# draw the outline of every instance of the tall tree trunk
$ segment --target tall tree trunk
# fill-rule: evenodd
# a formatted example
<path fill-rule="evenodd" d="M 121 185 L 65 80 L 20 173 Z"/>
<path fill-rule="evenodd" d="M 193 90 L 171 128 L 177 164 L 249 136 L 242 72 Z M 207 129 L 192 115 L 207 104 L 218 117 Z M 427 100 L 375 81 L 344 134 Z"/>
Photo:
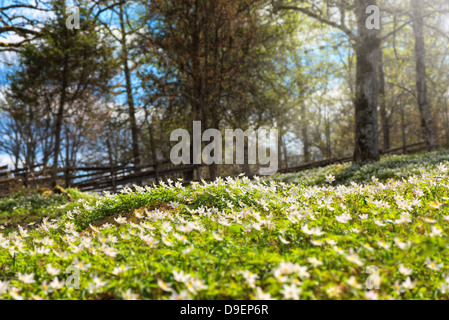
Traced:
<path fill-rule="evenodd" d="M 115 174 L 115 170 L 116 164 L 113 158 L 112 146 L 111 145 L 109 138 L 107 138 L 106 141 L 106 143 L 108 151 L 109 162 L 111 169 L 111 182 L 113 193 L 115 193 L 117 192 L 116 179 Z"/>
<path fill-rule="evenodd" d="M 449 148 L 449 117 L 447 99 L 449 98 L 445 97 L 444 98 L 444 106 L 445 124 L 445 128 L 446 144 L 446 148 Z"/>
<path fill-rule="evenodd" d="M 66 56 L 64 63 L 63 72 L 63 76 L 61 86 L 61 90 L 59 104 L 55 124 L 55 136 L 54 155 L 51 182 L 52 187 L 56 186 L 57 182 L 58 167 L 59 157 L 61 145 L 61 135 L 62 127 L 64 116 L 64 112 L 66 101 L 67 90 L 68 84 L 68 57 Z"/>
<path fill-rule="evenodd" d="M 366 18 L 367 20 L 366 8 L 371 5 L 376 5 L 376 0 L 356 0 L 356 12 L 358 31 L 357 41 L 355 50 L 357 59 L 355 110 L 355 143 L 354 162 L 375 161 L 379 161 L 379 149 L 378 126 L 377 109 L 379 92 L 378 79 L 378 66 L 380 47 L 379 30 L 375 29 L 369 30 L 366 26 Z"/>
<path fill-rule="evenodd" d="M 249 162 L 249 154 L 250 150 L 248 149 L 249 145 L 249 137 L 245 137 L 244 142 L 244 158 L 243 171 L 247 177 L 251 176 L 251 170 Z"/>
<path fill-rule="evenodd" d="M 310 143 L 308 135 L 308 123 L 306 106 L 303 99 L 301 99 L 300 105 L 301 127 L 301 136 L 303 144 L 303 155 L 304 163 L 306 163 L 310 162 Z"/>
<path fill-rule="evenodd" d="M 144 109 L 146 122 L 148 127 L 148 131 L 150 140 L 150 145 L 152 157 L 152 163 L 154 167 L 155 175 L 155 181 L 156 185 L 159 181 L 158 166 L 157 154 L 157 150 L 156 145 L 154 140 L 153 119 L 151 116 L 151 122 L 149 119 L 150 116 L 147 108 L 145 107 Z"/>
<path fill-rule="evenodd" d="M 285 139 L 281 138 L 282 148 L 284 160 L 284 168 L 288 168 L 289 167 L 288 156 L 288 150 Z"/>
<path fill-rule="evenodd" d="M 407 141 L 406 132 L 405 113 L 405 108 L 402 104 L 401 107 L 401 128 L 402 140 L 403 150 L 403 154 L 407 154 Z"/>
<path fill-rule="evenodd" d="M 43 157 L 42 164 L 43 162 L 43 167 L 45 170 L 51 157 L 51 148 L 52 142 L 51 144 L 52 135 L 50 134 L 47 135 L 47 130 L 50 131 L 51 125 L 51 116 L 48 114 L 45 119 L 45 127 L 46 129 L 43 144 Z"/>
<path fill-rule="evenodd" d="M 418 103 L 421 116 L 421 120 L 427 144 L 431 147 L 436 147 L 437 143 L 428 98 L 427 93 L 426 70 L 426 66 L 425 61 L 426 53 L 423 27 L 424 23 L 423 14 L 423 4 L 422 0 L 411 0 L 411 5 L 413 9 L 413 26 L 415 41 L 416 74 L 416 82 L 418 97 Z"/>
<path fill-rule="evenodd" d="M 328 112 L 326 107 L 325 124 L 325 141 L 326 157 L 327 159 L 331 159 L 332 157 L 331 138 L 331 126 L 329 117 Z"/>
<path fill-rule="evenodd" d="M 66 148 L 65 153 L 66 151 L 65 172 L 65 186 L 68 187 L 70 186 L 71 182 L 70 174 L 71 172 L 69 167 L 70 165 L 70 148 L 69 131 L 66 127 Z"/>
<path fill-rule="evenodd" d="M 277 152 L 278 158 L 278 164 L 280 168 L 284 168 L 285 162 L 285 158 L 283 158 L 283 154 L 282 150 L 283 144 L 283 135 L 284 137 L 283 127 L 280 123 L 279 126 L 279 132 L 277 144 L 278 148 Z"/>
<path fill-rule="evenodd" d="M 378 70 L 379 74 L 379 97 L 380 101 L 379 106 L 381 121 L 382 132 L 383 140 L 383 151 L 390 149 L 390 128 L 387 114 L 386 105 L 386 99 L 385 76 L 383 62 L 383 54 L 381 48 L 380 53 L 379 66 Z"/>
<path fill-rule="evenodd" d="M 139 147 L 137 122 L 136 120 L 134 99 L 132 89 L 131 74 L 128 63 L 128 53 L 125 23 L 124 18 L 123 4 L 121 4 L 119 8 L 120 17 L 121 37 L 122 59 L 124 70 L 126 86 L 127 100 L 130 122 L 132 138 L 133 163 L 135 167 L 135 172 L 139 172 L 140 160 L 140 152 Z"/>

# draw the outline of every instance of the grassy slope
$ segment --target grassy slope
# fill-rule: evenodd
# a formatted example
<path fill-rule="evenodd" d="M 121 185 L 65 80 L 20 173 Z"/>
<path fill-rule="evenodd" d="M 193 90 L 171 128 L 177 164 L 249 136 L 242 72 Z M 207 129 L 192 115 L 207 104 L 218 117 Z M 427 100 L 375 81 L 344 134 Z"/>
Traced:
<path fill-rule="evenodd" d="M 312 299 L 345 298 L 418 299 L 449 298 L 449 257 L 444 254 L 448 248 L 449 220 L 449 176 L 445 168 L 437 165 L 442 162 L 449 164 L 449 152 L 441 152 L 415 156 L 385 158 L 381 163 L 362 167 L 334 166 L 301 173 L 274 177 L 274 181 L 249 181 L 244 178 L 194 185 L 188 188 L 173 184 L 124 192 L 115 196 L 87 197 L 58 210 L 67 212 L 58 220 L 46 220 L 36 228 L 30 226 L 0 237 L 0 298 L 84 299 L 131 298 L 165 299 L 172 298 L 215 299 L 291 298 Z M 80 289 L 67 288 L 59 283 L 67 277 L 66 268 L 75 264 L 81 269 Z M 368 292 L 365 286 L 367 266 L 378 266 L 381 279 L 380 290 Z M 324 181 L 331 173 L 338 179 L 332 185 Z"/>
<path fill-rule="evenodd" d="M 321 185 L 326 184 L 326 177 L 330 174 L 334 175 L 336 179 L 333 185 L 338 184 L 348 185 L 352 182 L 361 183 L 371 183 L 373 176 L 381 181 L 385 181 L 389 179 L 394 179 L 398 180 L 420 174 L 422 170 L 428 170 L 436 168 L 440 163 L 444 163 L 449 161 L 449 151 L 442 151 L 440 152 L 433 152 L 413 155 L 401 156 L 387 156 L 382 158 L 381 162 L 362 165 L 343 164 L 330 166 L 294 173 L 280 175 L 276 175 L 270 179 L 287 183 L 297 183 L 305 185 Z"/>
<path fill-rule="evenodd" d="M 67 194 L 56 194 L 49 190 L 45 190 L 38 192 L 27 190 L 18 193 L 6 198 L 0 198 L 0 225 L 6 234 L 16 229 L 20 225 L 25 226 L 29 224 L 34 224 L 42 221 L 46 217 L 51 219 L 58 218 L 67 211 L 65 206 L 71 206 L 70 202 L 89 197 L 77 191 L 68 189 Z"/>

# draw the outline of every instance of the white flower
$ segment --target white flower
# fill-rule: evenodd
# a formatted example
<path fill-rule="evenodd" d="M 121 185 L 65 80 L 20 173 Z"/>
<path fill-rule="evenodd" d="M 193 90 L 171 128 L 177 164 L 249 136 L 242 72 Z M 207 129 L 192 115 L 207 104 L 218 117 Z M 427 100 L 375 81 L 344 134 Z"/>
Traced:
<path fill-rule="evenodd" d="M 409 248 L 410 247 L 410 243 L 406 243 L 401 241 L 397 238 L 395 238 L 395 243 L 401 250 L 405 250 Z"/>
<path fill-rule="evenodd" d="M 302 290 L 294 284 L 290 284 L 292 285 L 284 285 L 282 290 L 281 291 L 282 296 L 283 294 L 284 299 L 288 299 L 299 300 L 299 295 L 301 294 Z"/>
<path fill-rule="evenodd" d="M 7 291 L 9 284 L 10 283 L 5 281 L 5 282 L 0 281 L 0 295 L 1 295 Z"/>
<path fill-rule="evenodd" d="M 117 253 L 117 252 L 114 248 L 106 246 L 104 246 L 99 249 L 106 255 L 110 257 L 116 257 Z"/>
<path fill-rule="evenodd" d="M 47 264 L 46 269 L 49 274 L 53 276 L 57 276 L 60 272 L 61 271 L 57 268 L 52 267 L 52 265 L 51 264 Z"/>
<path fill-rule="evenodd" d="M 21 237 L 25 238 L 28 237 L 28 231 L 24 230 L 19 224 L 18 228 L 19 226 L 19 230 Z"/>
<path fill-rule="evenodd" d="M 332 183 L 335 181 L 335 177 L 331 174 L 330 173 L 327 177 L 326 175 L 326 181 L 331 184 Z"/>
<path fill-rule="evenodd" d="M 213 232 L 212 234 L 215 240 L 220 241 L 224 240 L 223 239 L 217 232 Z"/>
<path fill-rule="evenodd" d="M 188 274 L 184 274 L 184 272 L 182 271 L 178 272 L 174 270 L 173 273 L 173 274 L 175 281 L 183 283 L 185 283 L 189 280 L 191 276 Z"/>
<path fill-rule="evenodd" d="M 255 298 L 258 300 L 266 300 L 264 301 L 270 300 L 274 300 L 271 295 L 271 294 L 268 293 L 264 293 L 262 289 L 259 287 L 256 288 Z"/>
<path fill-rule="evenodd" d="M 399 267 L 399 272 L 403 275 L 408 276 L 412 274 L 413 270 L 410 268 L 404 267 L 403 263 L 402 265 L 401 263 Z"/>
<path fill-rule="evenodd" d="M 274 272 L 274 277 L 279 281 L 283 283 L 287 281 L 288 279 L 282 272 L 280 269 L 275 269 Z"/>
<path fill-rule="evenodd" d="M 347 260 L 360 266 L 363 266 L 363 262 L 360 259 L 356 254 L 351 253 L 347 255 L 346 254 L 346 258 Z"/>
<path fill-rule="evenodd" d="M 194 247 L 193 245 L 192 245 L 188 247 L 181 252 L 183 253 L 181 254 L 186 255 L 193 251 Z"/>
<path fill-rule="evenodd" d="M 114 218 L 115 221 L 119 224 L 126 224 L 127 222 L 126 218 L 119 216 L 118 218 Z"/>
<path fill-rule="evenodd" d="M 405 289 L 410 290 L 414 288 L 416 284 L 415 283 L 411 281 L 410 277 L 407 277 L 406 281 L 402 283 L 402 287 Z"/>
<path fill-rule="evenodd" d="M 142 241 L 146 244 L 151 247 L 156 247 L 159 241 L 148 235 L 145 235 L 140 237 Z"/>
<path fill-rule="evenodd" d="M 278 270 L 283 274 L 290 274 L 294 272 L 294 264 L 290 262 L 281 262 L 279 265 Z"/>
<path fill-rule="evenodd" d="M 34 273 L 28 274 L 23 274 L 19 273 L 18 280 L 26 284 L 28 284 L 35 283 L 34 278 Z"/>
<path fill-rule="evenodd" d="M 135 211 L 134 214 L 137 219 L 143 219 L 144 216 L 142 212 L 138 211 Z"/>
<path fill-rule="evenodd" d="M 443 173 L 445 173 L 449 170 L 448 169 L 445 164 L 440 163 L 442 164 L 438 165 L 437 169 Z"/>
<path fill-rule="evenodd" d="M 443 263 L 439 263 L 439 264 L 434 261 L 433 261 L 428 258 L 427 257 L 426 262 L 427 267 L 431 269 L 431 270 L 438 271 L 442 268 L 444 264 Z"/>
<path fill-rule="evenodd" d="M 301 228 L 301 229 L 303 232 L 304 233 L 307 235 L 312 235 L 314 232 L 308 228 L 308 225 L 303 225 Z"/>
<path fill-rule="evenodd" d="M 63 281 L 59 281 L 57 277 L 55 277 L 49 285 L 50 287 L 56 290 L 60 289 L 64 286 L 64 282 Z"/>
<path fill-rule="evenodd" d="M 197 291 L 199 291 L 204 290 L 208 288 L 208 286 L 204 284 L 204 281 L 200 280 L 197 278 L 191 278 L 191 279 L 186 285 L 187 289 L 191 292 L 194 293 Z"/>
<path fill-rule="evenodd" d="M 441 283 L 439 290 L 440 290 L 442 294 L 445 294 L 449 292 L 449 284 L 447 283 Z"/>
<path fill-rule="evenodd" d="M 369 300 L 378 300 L 378 294 L 376 292 L 372 291 L 367 291 L 369 292 L 365 292 L 365 297 Z"/>
<path fill-rule="evenodd" d="M 23 300 L 23 298 L 20 294 L 19 296 L 20 289 L 18 288 L 12 287 L 11 289 L 10 287 L 9 293 L 14 300 Z"/>
<path fill-rule="evenodd" d="M 95 277 L 93 278 L 93 282 L 94 282 L 96 286 L 101 287 L 105 286 L 107 283 L 107 282 L 102 280 L 101 278 Z"/>
<path fill-rule="evenodd" d="M 297 274 L 299 277 L 304 278 L 308 278 L 310 277 L 310 273 L 307 271 L 307 267 L 305 266 L 301 266 L 297 264 L 294 264 L 293 267 L 293 273 Z"/>
<path fill-rule="evenodd" d="M 290 244 L 290 242 L 286 240 L 280 235 L 279 234 L 279 238 L 282 243 L 286 244 Z"/>
<path fill-rule="evenodd" d="M 48 248 L 42 247 L 37 249 L 36 248 L 36 252 L 39 254 L 41 254 L 46 255 L 50 253 L 50 249 Z"/>
<path fill-rule="evenodd" d="M 170 283 L 167 283 L 162 280 L 158 279 L 157 282 L 158 286 L 164 291 L 168 292 L 172 292 L 173 289 L 171 287 L 170 289 L 171 285 Z"/>
<path fill-rule="evenodd" d="M 162 241 L 165 245 L 169 247 L 173 247 L 174 245 L 171 241 L 167 240 L 164 236 L 162 239 Z"/>
<path fill-rule="evenodd" d="M 338 297 L 341 293 L 341 289 L 337 287 L 329 287 L 331 288 L 327 288 L 326 291 L 327 295 L 331 298 Z"/>
<path fill-rule="evenodd" d="M 386 250 L 389 250 L 390 248 L 390 244 L 389 244 L 384 241 L 378 241 L 377 244 L 381 247 Z"/>
<path fill-rule="evenodd" d="M 117 243 L 118 241 L 117 237 L 112 235 L 109 235 L 108 238 L 109 242 L 112 243 Z"/>
<path fill-rule="evenodd" d="M 356 289 L 361 289 L 362 287 L 362 285 L 358 282 L 357 281 L 355 277 L 353 276 L 351 277 L 346 281 L 347 283 L 347 284 Z"/>
<path fill-rule="evenodd" d="M 170 300 L 190 300 L 190 295 L 189 297 L 188 291 L 184 290 L 179 293 L 175 292 L 177 291 L 172 291 L 172 293 L 170 297 Z"/>
<path fill-rule="evenodd" d="M 251 272 L 247 270 L 241 272 L 243 276 L 243 277 L 250 287 L 256 288 L 254 287 L 256 286 L 255 284 L 256 280 L 260 277 L 258 275 Z"/>
<path fill-rule="evenodd" d="M 119 266 L 113 269 L 112 273 L 115 275 L 118 275 L 123 273 L 130 269 L 131 268 L 125 265 L 120 265 L 122 266 Z"/>
<path fill-rule="evenodd" d="M 386 226 L 386 224 L 379 220 L 375 220 L 374 223 L 379 226 L 381 227 Z"/>
<path fill-rule="evenodd" d="M 138 295 L 133 293 L 131 290 L 132 289 L 128 289 L 125 293 L 122 294 L 122 298 L 125 300 L 136 300 L 138 299 Z"/>
<path fill-rule="evenodd" d="M 434 226 L 432 226 L 430 236 L 433 237 L 437 236 L 441 236 L 443 235 L 443 231 L 440 229 Z"/>
<path fill-rule="evenodd" d="M 338 254 L 344 254 L 344 253 L 343 249 L 339 248 L 341 247 L 335 246 L 334 245 L 333 250 Z"/>
<path fill-rule="evenodd" d="M 344 215 L 338 216 L 337 215 L 336 220 L 341 223 L 345 224 L 349 222 L 352 218 L 349 214 L 342 214 Z"/>
<path fill-rule="evenodd" d="M 311 229 L 312 234 L 316 236 L 320 236 L 324 234 L 319 227 L 316 227 Z"/>
<path fill-rule="evenodd" d="M 73 264 L 74 266 L 74 267 L 80 270 L 84 271 L 88 270 L 91 266 L 91 264 L 87 264 L 81 261 L 78 261 L 76 258 Z"/>
<path fill-rule="evenodd" d="M 433 202 L 429 203 L 430 208 L 434 210 L 437 210 L 441 208 L 441 204 L 437 202 Z"/>
<path fill-rule="evenodd" d="M 317 267 L 323 264 L 323 262 L 319 260 L 315 257 L 310 257 L 312 258 L 308 258 L 308 262 L 311 264 L 312 264 L 313 267 Z"/>
<path fill-rule="evenodd" d="M 169 232 L 173 229 L 169 222 L 165 221 L 167 222 L 163 222 L 162 225 L 161 229 L 165 232 Z"/>

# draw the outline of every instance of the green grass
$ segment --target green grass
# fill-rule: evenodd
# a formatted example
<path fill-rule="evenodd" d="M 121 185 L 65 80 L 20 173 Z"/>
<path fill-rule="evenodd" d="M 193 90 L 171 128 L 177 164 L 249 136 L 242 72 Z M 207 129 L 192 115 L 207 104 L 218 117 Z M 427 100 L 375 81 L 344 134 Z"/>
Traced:
<path fill-rule="evenodd" d="M 449 246 L 449 173 L 443 163 L 449 166 L 449 152 L 440 152 L 413 156 L 384 158 L 381 162 L 360 167 L 336 166 L 262 180 L 250 181 L 246 178 L 218 180 L 213 183 L 197 183 L 185 188 L 178 182 L 143 188 L 128 189 L 117 195 L 93 196 L 77 195 L 65 208 L 60 208 L 64 200 L 57 197 L 44 199 L 24 200 L 16 196 L 5 210 L 19 210 L 18 204 L 23 203 L 23 212 L 35 208 L 37 216 L 54 215 L 35 226 L 24 225 L 12 232 L 0 234 L 0 299 L 306 299 L 449 299 L 449 257 L 446 253 Z M 377 269 L 380 277 L 379 290 L 370 291 L 365 285 L 371 270 Z M 65 285 L 71 266 L 79 271 L 79 289 Z M 331 175 L 336 177 L 333 183 L 325 182 Z"/>
<path fill-rule="evenodd" d="M 40 193 L 32 190 L 25 190 L 6 198 L 0 198 L 0 226 L 3 226 L 6 233 L 16 230 L 18 225 L 22 225 L 33 224 L 42 221 L 42 219 L 47 217 L 52 219 L 60 217 L 60 216 L 67 211 L 60 208 L 67 205 L 69 206 L 71 202 L 88 197 L 88 196 L 75 190 L 70 189 L 67 191 L 68 195 L 62 194 L 56 194 L 50 191 L 44 191 Z"/>
<path fill-rule="evenodd" d="M 389 179 L 400 179 L 409 177 L 420 174 L 421 170 L 426 170 L 434 168 L 440 163 L 449 161 L 449 151 L 433 152 L 413 155 L 399 156 L 389 156 L 383 157 L 379 163 L 372 163 L 353 165 L 349 163 L 329 166 L 295 173 L 283 174 L 278 174 L 268 179 L 288 183 L 295 183 L 305 185 L 326 185 L 326 176 L 330 174 L 335 175 L 335 180 L 334 184 L 350 185 L 351 182 L 362 183 L 371 183 L 373 175 L 381 181 L 385 181 Z"/>

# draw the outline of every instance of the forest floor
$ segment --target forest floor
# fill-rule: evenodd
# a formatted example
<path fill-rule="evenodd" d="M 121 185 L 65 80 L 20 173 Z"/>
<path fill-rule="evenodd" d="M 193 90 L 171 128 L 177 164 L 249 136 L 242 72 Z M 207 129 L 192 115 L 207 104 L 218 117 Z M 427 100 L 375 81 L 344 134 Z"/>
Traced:
<path fill-rule="evenodd" d="M 363 166 L 339 165 L 251 181 L 245 177 L 221 179 L 211 183 L 195 183 L 185 188 L 177 181 L 151 187 L 128 189 L 117 195 L 93 195 L 71 190 L 57 194 L 47 190 L 32 194 L 23 193 L 0 200 L 0 299 L 449 299 L 449 243 L 449 151 L 410 156 L 384 157 L 381 162 Z"/>

